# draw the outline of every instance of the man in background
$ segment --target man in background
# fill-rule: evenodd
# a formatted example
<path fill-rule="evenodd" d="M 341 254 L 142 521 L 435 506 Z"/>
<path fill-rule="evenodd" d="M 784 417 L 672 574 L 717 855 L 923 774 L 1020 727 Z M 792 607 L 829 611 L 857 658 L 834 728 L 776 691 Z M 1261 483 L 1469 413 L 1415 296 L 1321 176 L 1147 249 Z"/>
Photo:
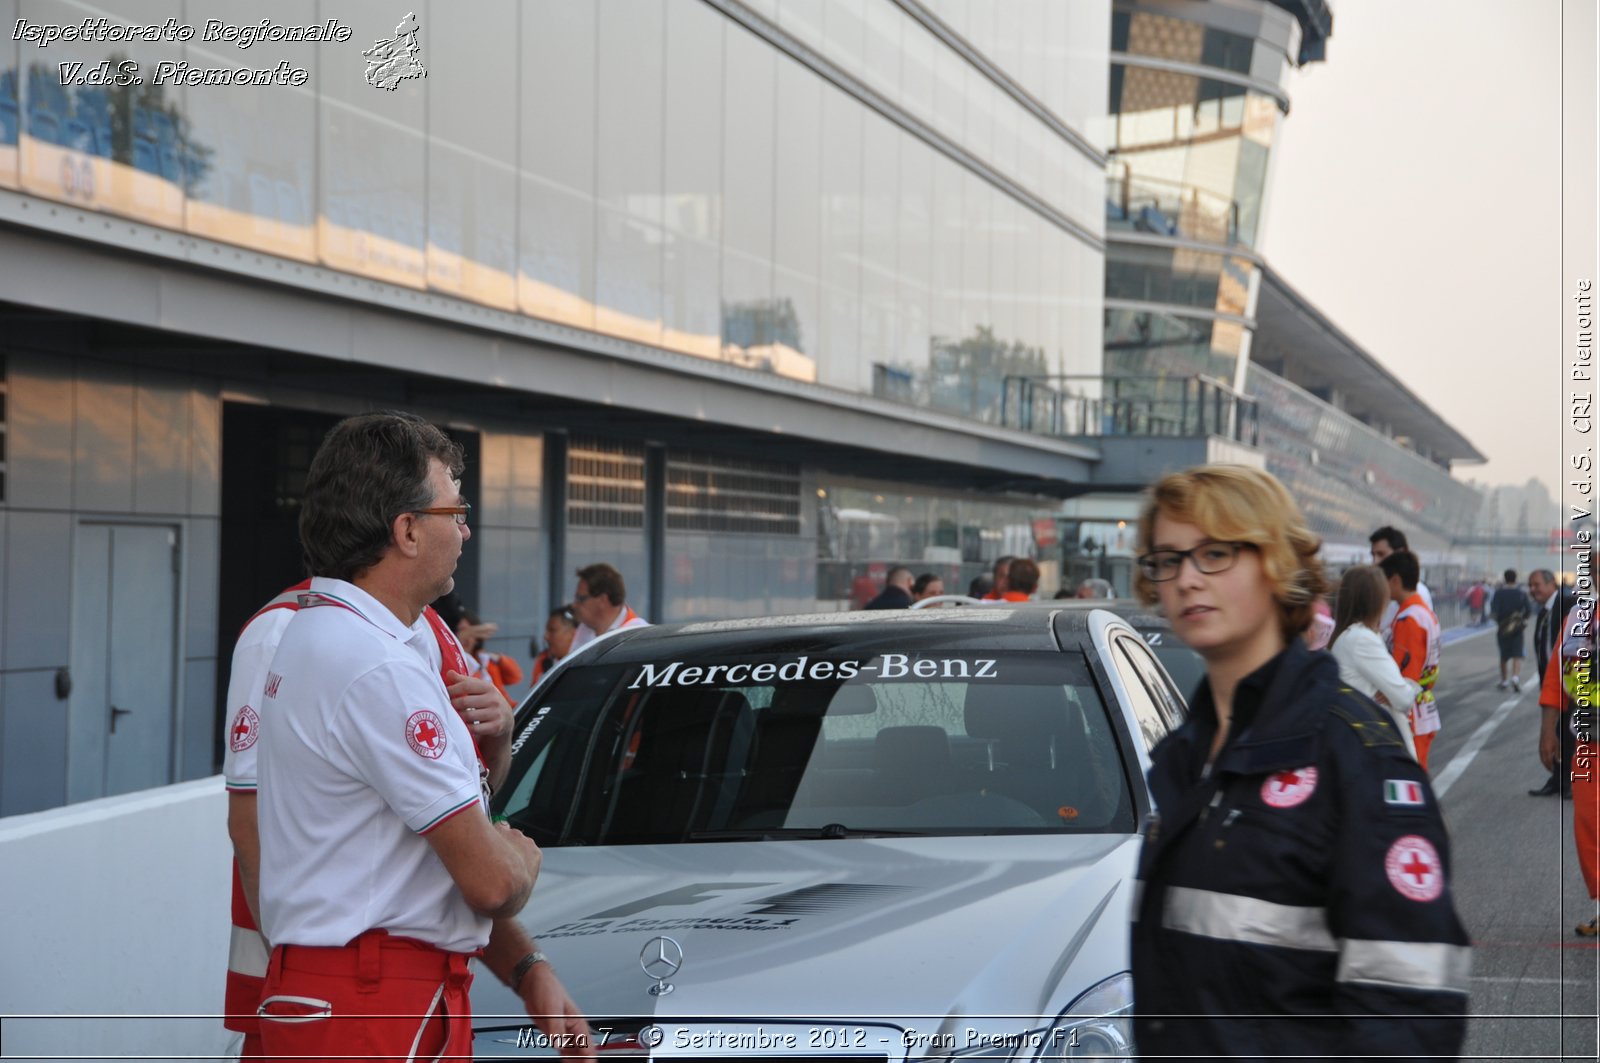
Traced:
<path fill-rule="evenodd" d="M 1385 558 L 1396 552 L 1409 552 L 1408 540 L 1404 533 L 1391 526 L 1384 526 L 1375 530 L 1369 537 L 1371 558 L 1374 565 L 1380 565 Z M 1392 600 L 1385 613 L 1379 626 L 1386 643 L 1392 642 L 1392 629 L 1398 606 Z M 1430 613 L 1436 613 L 1433 598 L 1427 586 L 1418 578 L 1416 589 Z"/>
<path fill-rule="evenodd" d="M 1565 622 L 1573 600 L 1570 589 L 1558 585 L 1554 572 L 1547 569 L 1538 569 L 1529 574 L 1528 592 L 1536 606 L 1534 629 L 1534 657 L 1541 689 L 1543 688 L 1549 661 L 1565 627 Z M 1558 794 L 1564 799 L 1570 799 L 1572 794 L 1570 770 L 1575 739 L 1567 718 L 1566 705 L 1563 700 L 1553 711 L 1559 715 L 1555 722 L 1556 751 L 1549 777 L 1541 787 L 1527 792 L 1531 796 L 1554 796 Z"/>
<path fill-rule="evenodd" d="M 575 651 L 602 634 L 650 625 L 631 608 L 625 605 L 626 593 L 623 577 L 616 568 L 603 562 L 577 569 L 578 581 L 572 604 L 579 623 L 570 648 Z"/>
<path fill-rule="evenodd" d="M 1027 558 L 1016 558 L 1010 562 L 1007 570 L 1006 589 L 1001 599 L 1008 602 L 1023 602 L 1032 600 L 1038 586 L 1040 571 L 1037 563 Z"/>
<path fill-rule="evenodd" d="M 884 590 L 864 606 L 866 610 L 908 609 L 913 601 L 912 591 L 914 584 L 914 578 L 910 569 L 904 566 L 896 566 L 890 569 L 886 577 Z"/>
<path fill-rule="evenodd" d="M 1017 559 L 1012 555 L 1003 555 L 995 561 L 992 573 L 992 583 L 988 592 L 983 596 L 983 600 L 992 601 L 1005 600 L 1005 595 L 1008 590 L 1008 576 L 1011 563 Z"/>
<path fill-rule="evenodd" d="M 1525 634 L 1526 622 L 1532 610 L 1528 597 L 1517 583 L 1517 572 L 1511 568 L 1503 572 L 1504 583 L 1495 590 L 1490 607 L 1491 614 L 1497 626 L 1497 636 L 1500 670 L 1499 690 L 1506 689 L 1508 681 L 1514 691 L 1521 692 L 1520 671 L 1526 643 Z"/>

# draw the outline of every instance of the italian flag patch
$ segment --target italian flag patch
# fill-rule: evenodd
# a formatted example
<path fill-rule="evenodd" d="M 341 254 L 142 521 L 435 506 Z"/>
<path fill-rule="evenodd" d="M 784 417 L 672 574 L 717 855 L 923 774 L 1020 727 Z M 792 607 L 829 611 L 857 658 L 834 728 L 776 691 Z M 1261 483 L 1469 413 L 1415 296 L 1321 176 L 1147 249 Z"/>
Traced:
<path fill-rule="evenodd" d="M 1399 806 L 1423 806 L 1425 802 L 1423 789 L 1419 783 L 1406 780 L 1385 780 L 1385 804 Z"/>

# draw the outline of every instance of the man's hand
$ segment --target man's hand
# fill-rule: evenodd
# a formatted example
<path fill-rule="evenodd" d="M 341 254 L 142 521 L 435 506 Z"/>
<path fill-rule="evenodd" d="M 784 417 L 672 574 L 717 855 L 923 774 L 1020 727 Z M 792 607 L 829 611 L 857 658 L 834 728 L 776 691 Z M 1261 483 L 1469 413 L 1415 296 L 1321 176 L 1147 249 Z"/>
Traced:
<path fill-rule="evenodd" d="M 540 962 L 527 969 L 516 989 L 530 1018 L 565 1058 L 594 1058 L 593 1032 L 548 962 Z M 537 949 L 537 945 L 516 918 L 502 918 L 494 921 L 482 961 L 504 983 L 510 985 L 516 974 L 515 967 L 521 959 Z"/>
<path fill-rule="evenodd" d="M 564 1058 L 591 1058 L 594 1054 L 592 1033 L 587 1022 L 548 962 L 543 962 L 530 968 L 522 981 L 519 994 L 529 1016 Z"/>
<path fill-rule="evenodd" d="M 448 694 L 452 704 L 476 739 L 489 773 L 489 783 L 492 788 L 498 788 L 509 772 L 511 739 L 514 722 L 514 708 L 487 677 L 466 675 L 453 670 L 449 674 Z"/>
<path fill-rule="evenodd" d="M 498 834 L 516 856 L 526 867 L 530 877 L 535 881 L 542 862 L 542 852 L 534 841 L 502 820 L 492 825 Z"/>
<path fill-rule="evenodd" d="M 1543 708 L 1538 750 L 1541 762 L 1547 771 L 1555 772 L 1559 755 L 1559 740 L 1557 731 L 1560 715 L 1559 710 Z"/>
<path fill-rule="evenodd" d="M 451 670 L 447 692 L 454 707 L 480 742 L 508 736 L 513 725 L 514 709 L 489 679 L 481 676 L 472 676 Z"/>

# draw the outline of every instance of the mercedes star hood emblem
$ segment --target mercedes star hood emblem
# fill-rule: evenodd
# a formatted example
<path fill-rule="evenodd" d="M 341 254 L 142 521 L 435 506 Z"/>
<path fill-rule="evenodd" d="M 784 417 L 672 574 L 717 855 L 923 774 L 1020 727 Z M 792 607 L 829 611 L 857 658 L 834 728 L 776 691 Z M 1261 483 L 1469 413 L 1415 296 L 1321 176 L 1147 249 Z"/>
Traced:
<path fill-rule="evenodd" d="M 642 949 L 639 958 L 640 966 L 646 975 L 656 980 L 656 984 L 650 987 L 648 991 L 651 996 L 663 996 L 673 992 L 674 986 L 665 980 L 681 970 L 684 957 L 682 946 L 672 937 L 658 936 L 649 940 Z"/>

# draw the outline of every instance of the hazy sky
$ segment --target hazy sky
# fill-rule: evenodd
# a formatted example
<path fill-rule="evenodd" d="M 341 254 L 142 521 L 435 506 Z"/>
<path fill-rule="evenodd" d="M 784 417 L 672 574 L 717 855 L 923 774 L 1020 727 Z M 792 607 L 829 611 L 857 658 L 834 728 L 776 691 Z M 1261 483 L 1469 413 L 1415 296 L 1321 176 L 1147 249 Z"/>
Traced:
<path fill-rule="evenodd" d="M 1564 289 L 1560 278 L 1560 5 L 1558 0 L 1334 0 L 1335 27 L 1326 61 L 1299 69 L 1288 80 L 1292 106 L 1276 147 L 1263 250 L 1270 263 L 1296 288 L 1468 438 L 1489 460 L 1486 465 L 1457 465 L 1456 477 L 1494 484 L 1540 479 L 1555 492 L 1561 476 L 1560 424 Z"/>

